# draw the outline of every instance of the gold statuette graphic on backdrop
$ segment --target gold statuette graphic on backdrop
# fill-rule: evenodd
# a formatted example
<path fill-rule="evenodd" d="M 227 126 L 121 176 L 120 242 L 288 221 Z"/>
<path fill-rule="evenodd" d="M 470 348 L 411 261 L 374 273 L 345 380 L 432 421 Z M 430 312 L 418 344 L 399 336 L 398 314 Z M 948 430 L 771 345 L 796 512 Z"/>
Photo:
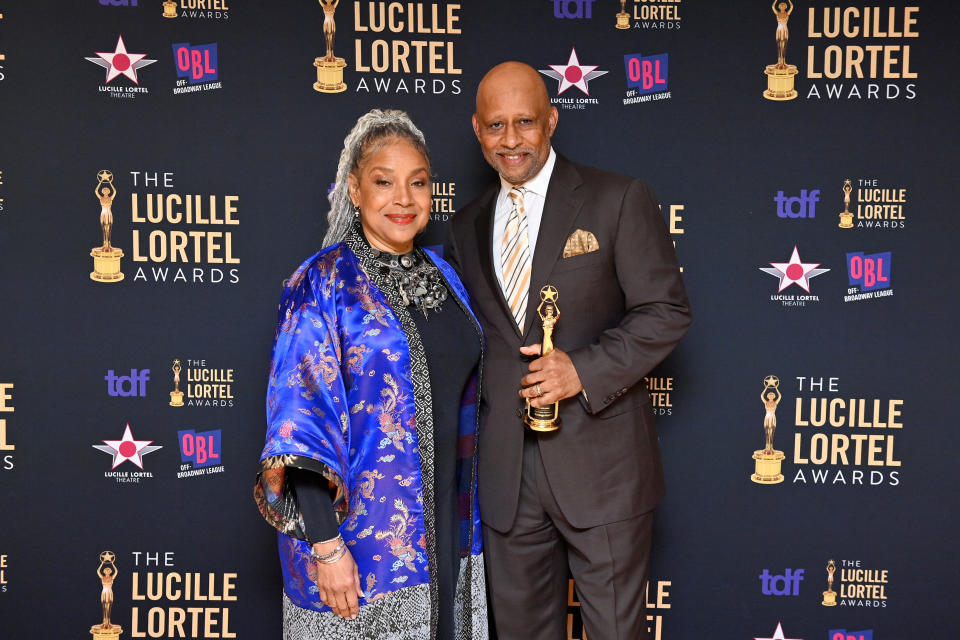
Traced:
<path fill-rule="evenodd" d="M 113 173 L 105 169 L 97 173 L 98 184 L 94 192 L 101 205 L 100 221 L 103 242 L 101 246 L 93 248 L 90 253 L 94 260 L 94 271 L 90 273 L 91 279 L 100 282 L 118 282 L 123 279 L 124 275 L 121 271 L 121 259 L 124 254 L 122 250 L 111 245 L 111 236 L 113 224 L 112 206 L 117 192 L 113 184 Z"/>
<path fill-rule="evenodd" d="M 318 0 L 323 9 L 324 15 L 323 31 L 326 45 L 326 56 L 315 58 L 314 65 L 317 69 L 317 81 L 313 86 L 316 91 L 326 93 L 338 93 L 346 90 L 346 85 L 343 81 L 343 71 L 346 65 L 345 60 L 334 55 L 334 40 L 336 28 L 334 18 L 334 13 L 340 0 Z"/>
<path fill-rule="evenodd" d="M 763 424 L 765 435 L 765 448 L 754 452 L 752 457 L 755 461 L 755 472 L 750 476 L 753 482 L 761 484 L 776 484 L 781 482 L 785 479 L 781 472 L 781 462 L 785 457 L 784 453 L 773 448 L 774 433 L 776 428 L 776 409 L 782 398 L 778 388 L 780 382 L 778 377 L 774 375 L 769 375 L 763 379 L 764 388 L 761 397 L 766 413 Z"/>
<path fill-rule="evenodd" d="M 836 570 L 836 566 L 835 561 L 831 559 L 828 562 L 826 569 L 828 576 L 828 590 L 823 592 L 823 600 L 821 604 L 824 606 L 832 607 L 837 605 L 836 596 L 836 592 L 834 592 L 832 588 L 834 580 L 834 574 Z"/>
<path fill-rule="evenodd" d="M 560 316 L 556 301 L 558 297 L 558 292 L 552 285 L 542 287 L 540 294 L 541 302 L 537 310 L 542 322 L 542 326 L 544 335 L 542 344 L 541 355 L 545 356 L 553 350 L 553 342 L 552 337 L 555 325 Z M 524 423 L 534 431 L 543 432 L 549 432 L 556 431 L 561 425 L 559 414 L 559 401 L 544 407 L 532 408 L 529 397 L 526 401 L 526 412 L 524 416 Z"/>
<path fill-rule="evenodd" d="M 174 390 L 170 392 L 170 400 L 169 405 L 175 407 L 180 407 L 184 406 L 183 398 L 184 394 L 179 388 L 181 367 L 181 363 L 179 359 L 175 359 L 172 366 L 175 388 Z"/>
<path fill-rule="evenodd" d="M 629 13 L 627 13 L 625 8 L 626 0 L 620 0 L 620 12 L 616 14 L 616 19 L 617 19 L 615 27 L 618 29 L 630 29 L 629 17 Z"/>
<path fill-rule="evenodd" d="M 853 222 L 854 213 L 849 212 L 850 199 L 850 195 L 852 191 L 852 180 L 846 179 L 843 184 L 844 200 L 844 211 L 839 214 L 840 220 L 838 228 L 849 229 L 854 227 Z"/>
<path fill-rule="evenodd" d="M 794 8 L 792 0 L 783 1 L 775 0 L 771 6 L 777 21 L 776 38 L 778 57 L 778 63 L 766 66 L 765 70 L 768 80 L 768 86 L 763 95 L 766 99 L 778 101 L 791 100 L 798 96 L 794 88 L 794 79 L 798 71 L 796 66 L 786 63 L 785 54 L 789 37 L 788 26 L 788 20 Z"/>
<path fill-rule="evenodd" d="M 177 5 L 178 3 L 172 0 L 166 0 L 162 3 L 163 5 L 163 14 L 162 14 L 164 18 L 178 18 L 177 9 Z"/>
<path fill-rule="evenodd" d="M 99 557 L 100 563 L 96 573 L 101 580 L 102 588 L 100 599 L 102 610 L 102 622 L 92 626 L 90 632 L 95 640 L 117 640 L 122 633 L 122 626 L 110 623 L 110 615 L 114 597 L 113 586 L 117 573 L 115 562 L 115 554 L 111 551 L 103 551 Z"/>

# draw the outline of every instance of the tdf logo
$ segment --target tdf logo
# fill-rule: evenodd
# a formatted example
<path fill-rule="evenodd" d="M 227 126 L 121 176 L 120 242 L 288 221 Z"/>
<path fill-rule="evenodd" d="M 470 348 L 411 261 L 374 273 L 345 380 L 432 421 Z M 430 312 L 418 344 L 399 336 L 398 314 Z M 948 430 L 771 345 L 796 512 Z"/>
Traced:
<path fill-rule="evenodd" d="M 798 596 L 800 583 L 803 579 L 804 569 L 793 570 L 788 567 L 783 575 L 774 575 L 765 569 L 759 577 L 761 582 L 761 590 L 764 595 L 785 596 Z"/>
<path fill-rule="evenodd" d="M 786 197 L 783 190 L 778 191 L 774 200 L 777 204 L 777 215 L 781 218 L 815 218 L 815 210 L 816 204 L 819 200 L 820 190 L 816 189 L 809 191 L 802 189 L 799 196 L 791 197 Z"/>
<path fill-rule="evenodd" d="M 104 379 L 107 381 L 108 394 L 114 397 L 118 396 L 125 397 L 135 396 L 142 397 L 146 395 L 146 383 L 150 378 L 150 369 L 145 369 L 141 370 L 131 369 L 130 375 L 122 376 L 116 376 L 114 370 L 110 369 Z"/>
<path fill-rule="evenodd" d="M 587 19 L 592 18 L 592 6 L 596 0 L 553 0 L 554 8 L 554 17 L 564 19 Z"/>

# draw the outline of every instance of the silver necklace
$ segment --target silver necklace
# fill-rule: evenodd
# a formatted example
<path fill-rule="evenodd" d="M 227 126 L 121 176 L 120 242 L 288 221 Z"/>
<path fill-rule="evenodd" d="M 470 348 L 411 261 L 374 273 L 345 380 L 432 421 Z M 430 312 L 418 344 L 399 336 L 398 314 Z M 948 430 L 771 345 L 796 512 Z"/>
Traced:
<path fill-rule="evenodd" d="M 429 311 L 439 312 L 448 295 L 448 289 L 438 270 L 423 254 L 421 250 L 415 249 L 408 253 L 397 255 L 371 247 L 371 252 L 379 267 L 381 273 L 391 279 L 396 286 L 405 306 L 413 306 L 421 311 L 426 319 Z"/>

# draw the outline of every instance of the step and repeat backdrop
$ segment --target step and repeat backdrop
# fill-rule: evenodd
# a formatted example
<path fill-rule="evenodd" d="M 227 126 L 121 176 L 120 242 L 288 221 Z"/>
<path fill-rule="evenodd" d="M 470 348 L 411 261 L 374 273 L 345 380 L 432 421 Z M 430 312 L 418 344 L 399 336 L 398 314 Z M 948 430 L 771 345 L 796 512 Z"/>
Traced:
<path fill-rule="evenodd" d="M 645 178 L 658 194 L 691 297 L 695 324 L 676 352 L 646 380 L 658 421 L 669 492 L 659 509 L 647 604 L 650 635 L 657 640 L 728 639 L 882 640 L 960 636 L 960 623 L 951 609 L 958 592 L 956 461 L 960 455 L 953 384 L 956 296 L 957 48 L 955 3 L 875 1 L 502 0 L 452 2 L 183 0 L 0 0 L 0 509 L 0 623 L 3 637 L 86 638 L 102 619 L 101 595 L 108 586 L 114 597 L 110 617 L 124 638 L 280 638 L 281 583 L 273 531 L 259 516 L 251 494 L 264 430 L 264 395 L 276 306 L 285 277 L 319 247 L 342 140 L 358 116 L 372 107 L 406 109 L 425 132 L 434 157 L 434 199 L 425 244 L 442 245 L 450 219 L 493 178 L 469 126 L 476 84 L 491 65 L 514 58 L 539 69 L 560 115 L 553 146 L 572 160 Z M 587 640 L 572 584 L 567 617 L 568 640 Z"/>

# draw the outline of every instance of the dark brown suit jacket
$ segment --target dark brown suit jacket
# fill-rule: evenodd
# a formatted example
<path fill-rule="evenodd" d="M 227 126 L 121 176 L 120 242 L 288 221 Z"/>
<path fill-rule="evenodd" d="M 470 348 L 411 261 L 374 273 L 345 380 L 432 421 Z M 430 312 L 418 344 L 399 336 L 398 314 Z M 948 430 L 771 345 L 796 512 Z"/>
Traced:
<path fill-rule="evenodd" d="M 640 180 L 572 163 L 558 155 L 547 193 L 533 262 L 525 331 L 521 334 L 507 307 L 493 267 L 492 230 L 499 180 L 457 213 L 452 222 L 446 257 L 461 273 L 485 333 L 486 344 L 480 408 L 479 489 L 481 516 L 485 524 L 503 533 L 512 527 L 518 502 L 523 445 L 522 400 L 517 393 L 531 359 L 520 354 L 519 347 L 538 343 L 544 337 L 537 310 L 540 289 L 548 283 L 557 288 L 560 316 L 553 335 L 555 347 L 570 354 L 589 400 L 579 396 L 560 401 L 561 427 L 557 433 L 538 436 L 543 464 L 554 496 L 569 524 L 581 529 L 626 519 L 651 510 L 664 494 L 662 468 L 649 397 L 641 381 L 675 347 L 691 321 L 688 302 L 669 235 L 651 190 Z M 566 239 L 578 228 L 595 234 L 600 250 L 563 259 Z"/>

